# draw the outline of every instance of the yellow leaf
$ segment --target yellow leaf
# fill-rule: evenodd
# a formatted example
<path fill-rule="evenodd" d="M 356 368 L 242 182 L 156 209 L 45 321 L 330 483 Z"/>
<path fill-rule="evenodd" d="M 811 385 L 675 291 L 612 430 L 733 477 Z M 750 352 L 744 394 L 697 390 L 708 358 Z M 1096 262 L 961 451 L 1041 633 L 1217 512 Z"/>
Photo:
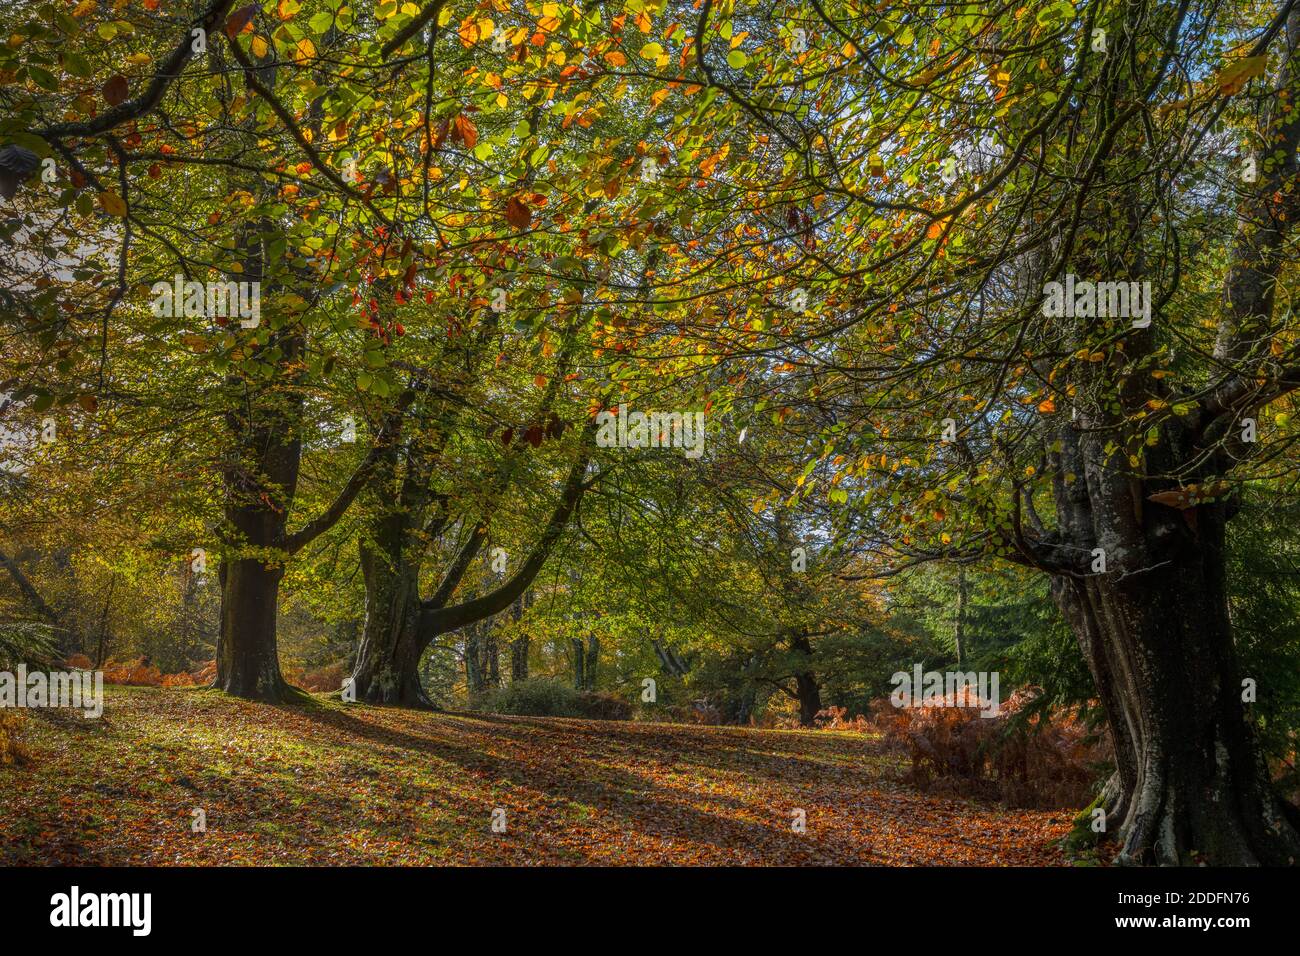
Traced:
<path fill-rule="evenodd" d="M 251 46 L 253 54 L 260 58 L 266 56 L 268 49 L 268 44 L 261 36 L 254 36 L 251 42 Z"/>
<path fill-rule="evenodd" d="M 296 44 L 294 59 L 297 64 L 302 65 L 316 56 L 317 51 L 312 41 L 305 37 Z"/>
<path fill-rule="evenodd" d="M 110 190 L 99 193 L 98 198 L 100 204 L 106 213 L 119 217 L 125 217 L 127 213 L 127 207 L 125 201 L 113 191 Z"/>
<path fill-rule="evenodd" d="M 1251 78 L 1263 74 L 1267 64 L 1267 55 L 1260 55 L 1236 60 L 1221 71 L 1216 79 L 1217 84 L 1221 93 L 1227 96 L 1233 95 L 1240 91 Z"/>

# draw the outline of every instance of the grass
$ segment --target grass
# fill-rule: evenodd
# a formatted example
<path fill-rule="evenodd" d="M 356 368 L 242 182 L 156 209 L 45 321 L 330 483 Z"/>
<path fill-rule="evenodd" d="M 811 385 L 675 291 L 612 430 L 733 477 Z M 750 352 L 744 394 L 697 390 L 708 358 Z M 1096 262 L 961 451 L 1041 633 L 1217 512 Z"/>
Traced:
<path fill-rule="evenodd" d="M 902 765 L 873 738 L 849 732 L 809 732 L 419 712 L 353 705 L 317 696 L 307 705 L 276 707 L 231 699 L 212 690 L 106 687 L 104 718 L 89 721 L 69 712 L 27 711 L 21 734 L 30 759 L 0 770 L 0 864 L 192 865 L 401 864 L 861 864 L 1050 865 L 1067 863 L 1058 845 L 1070 829 L 1070 811 L 1012 811 L 993 805 L 921 794 L 899 781 Z M 491 831 L 495 808 L 505 809 L 506 833 Z M 207 832 L 191 832 L 195 808 L 205 811 Z M 795 808 L 806 811 L 806 833 L 791 828 Z"/>

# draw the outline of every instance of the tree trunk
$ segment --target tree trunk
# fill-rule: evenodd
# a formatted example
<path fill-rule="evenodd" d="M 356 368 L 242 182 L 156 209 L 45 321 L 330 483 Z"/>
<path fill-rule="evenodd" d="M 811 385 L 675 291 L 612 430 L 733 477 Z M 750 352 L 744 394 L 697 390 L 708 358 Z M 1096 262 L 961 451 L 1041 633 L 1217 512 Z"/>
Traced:
<path fill-rule="evenodd" d="M 486 686 L 486 656 L 484 650 L 484 633 L 485 621 L 476 621 L 465 627 L 465 649 L 464 658 L 468 691 L 472 698 L 481 693 Z"/>
<path fill-rule="evenodd" d="M 280 672 L 276 642 L 278 591 L 283 572 L 281 567 L 267 567 L 260 559 L 240 558 L 223 563 L 220 577 L 222 591 L 221 626 L 217 649 L 217 687 L 232 695 L 267 702 L 281 702 L 289 689 Z"/>
<path fill-rule="evenodd" d="M 822 709 L 819 684 L 811 667 L 797 669 L 795 673 L 796 693 L 800 709 L 800 726 L 810 727 L 815 726 L 815 717 Z M 791 648 L 797 655 L 810 663 L 812 654 L 811 645 L 806 635 L 796 633 L 791 635 L 790 642 Z"/>
<path fill-rule="evenodd" d="M 511 642 L 510 650 L 511 656 L 511 682 L 527 680 L 529 675 L 529 665 L 530 637 L 524 633 L 520 633 Z M 512 607 L 512 619 L 517 626 L 521 620 L 527 607 L 531 604 L 531 590 L 517 598 Z"/>
<path fill-rule="evenodd" d="M 489 624 L 489 630 L 483 641 L 483 647 L 486 669 L 485 681 L 487 686 L 494 687 L 500 687 L 499 654 L 498 640 L 495 629 L 491 629 Z"/>
<path fill-rule="evenodd" d="M 1160 555 L 1167 560 L 1139 573 L 1053 578 L 1053 596 L 1078 638 L 1108 717 L 1116 755 L 1117 773 L 1107 789 L 1107 831 L 1120 839 L 1117 863 L 1149 864 L 1284 865 L 1300 861 L 1300 836 L 1291 818 L 1294 812 L 1274 796 L 1243 710 L 1242 689 L 1228 618 L 1223 547 L 1226 508 L 1222 503 L 1195 508 L 1195 531 Z"/>
<path fill-rule="evenodd" d="M 357 700 L 374 704 L 436 709 L 424 692 L 418 678 L 418 667 L 422 650 L 418 635 L 420 610 L 418 590 L 419 565 L 408 560 L 403 561 L 399 544 L 395 550 L 389 551 L 363 546 L 361 559 L 366 596 L 365 617 L 362 636 L 352 677 Z"/>
<path fill-rule="evenodd" d="M 590 635 L 587 640 L 586 660 L 584 669 L 585 689 L 592 692 L 596 689 L 596 682 L 600 647 L 599 640 L 596 636 Z"/>
<path fill-rule="evenodd" d="M 111 602 L 116 583 L 117 575 L 115 571 L 111 576 L 109 586 L 100 618 L 98 628 L 98 639 L 94 666 L 97 670 L 102 667 L 105 662 L 108 650 L 109 632 L 109 616 L 111 609 Z"/>
<path fill-rule="evenodd" d="M 580 691 L 585 689 L 584 665 L 585 661 L 584 646 L 582 638 L 574 636 L 571 640 L 574 670 L 574 688 Z"/>
<path fill-rule="evenodd" d="M 968 591 L 968 585 L 965 567 L 960 567 L 958 571 L 958 600 L 954 638 L 956 659 L 958 668 L 960 670 L 968 653 L 965 646 Z"/>
<path fill-rule="evenodd" d="M 511 682 L 529 680 L 529 663 L 530 639 L 528 635 L 520 635 L 511 642 Z"/>

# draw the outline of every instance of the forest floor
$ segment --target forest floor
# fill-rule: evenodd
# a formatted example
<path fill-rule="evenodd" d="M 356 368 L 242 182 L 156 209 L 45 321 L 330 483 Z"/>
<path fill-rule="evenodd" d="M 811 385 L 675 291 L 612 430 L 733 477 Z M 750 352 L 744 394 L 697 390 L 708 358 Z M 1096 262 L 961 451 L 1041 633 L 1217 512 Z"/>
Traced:
<path fill-rule="evenodd" d="M 278 707 L 233 700 L 208 690 L 106 687 L 104 717 L 90 721 L 73 712 L 26 711 L 20 738 L 31 755 L 24 764 L 0 769 L 0 864 L 172 865 L 177 864 L 694 864 L 1065 865 L 1059 843 L 1070 827 L 1070 811 L 1026 811 L 920 793 L 899 780 L 905 762 L 864 734 L 414 712 L 340 703 L 320 696 L 314 704 Z M 206 815 L 206 833 L 191 832 L 196 808 Z M 493 812 L 504 809 L 505 833 L 492 832 Z M 797 808 L 806 814 L 806 833 L 793 829 Z"/>

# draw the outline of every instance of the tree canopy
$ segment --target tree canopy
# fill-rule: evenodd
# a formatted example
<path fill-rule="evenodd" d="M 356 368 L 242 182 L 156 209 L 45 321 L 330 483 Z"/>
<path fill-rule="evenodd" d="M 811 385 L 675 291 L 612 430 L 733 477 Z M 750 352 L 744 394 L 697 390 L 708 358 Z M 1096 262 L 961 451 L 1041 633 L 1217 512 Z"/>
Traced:
<path fill-rule="evenodd" d="M 1279 863 L 1300 854 L 1300 828 L 1266 767 L 1295 749 L 1294 408 L 1300 365 L 1291 292 L 1300 201 L 1300 4 L 1227 0 L 954 3 L 449 0 L 15 0 L 0 15 L 0 445 L 0 547 L 6 616 L 54 629 L 65 653 L 158 661 L 167 673 L 202 669 L 228 694 L 280 703 L 317 667 L 368 702 L 427 708 L 482 695 L 531 677 L 573 674 L 580 689 L 636 700 L 651 677 L 672 705 L 748 722 L 769 708 L 809 726 L 828 705 L 864 712 L 908 661 L 1004 669 L 1057 705 L 1089 705 L 1113 744 L 1114 772 L 1098 799 L 1121 861 Z"/>

